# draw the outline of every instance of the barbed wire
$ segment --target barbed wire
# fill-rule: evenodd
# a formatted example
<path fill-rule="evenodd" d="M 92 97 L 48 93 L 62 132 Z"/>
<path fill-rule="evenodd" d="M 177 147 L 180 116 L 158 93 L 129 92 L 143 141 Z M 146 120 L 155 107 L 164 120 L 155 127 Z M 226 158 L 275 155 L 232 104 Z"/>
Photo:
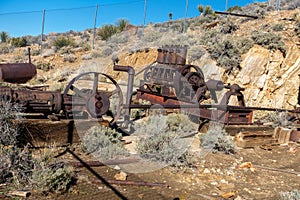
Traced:
<path fill-rule="evenodd" d="M 93 6 L 85 6 L 81 7 L 67 8 L 47 9 L 42 10 L 28 11 L 12 12 L 0 13 L 0 16 L 7 15 L 12 15 L 25 14 L 38 13 L 42 13 L 44 10 L 48 12 L 64 11 L 79 10 L 94 8 L 96 8 L 97 5 Z M 133 1 L 120 2 L 110 3 L 102 4 L 98 4 L 99 7 L 113 6 L 120 5 L 136 3 L 140 2 L 144 2 L 146 0 L 131 0 Z"/>

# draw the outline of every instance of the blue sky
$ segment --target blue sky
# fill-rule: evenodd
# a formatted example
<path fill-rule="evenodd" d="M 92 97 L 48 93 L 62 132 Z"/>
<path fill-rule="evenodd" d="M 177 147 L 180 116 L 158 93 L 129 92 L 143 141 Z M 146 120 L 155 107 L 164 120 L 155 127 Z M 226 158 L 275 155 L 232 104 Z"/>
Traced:
<path fill-rule="evenodd" d="M 65 32 L 69 30 L 80 31 L 94 27 L 94 19 L 97 3 L 98 5 L 98 10 L 96 28 L 106 24 L 113 24 L 119 19 L 124 18 L 130 21 L 131 24 L 138 25 L 142 25 L 144 18 L 144 6 L 145 0 L 59 0 L 0 0 L 0 31 L 7 31 L 11 37 L 18 37 L 26 35 L 32 35 L 36 36 L 41 34 L 42 28 L 42 22 L 43 10 L 45 10 L 45 20 L 44 33 L 47 34 L 51 32 Z M 169 13 L 173 13 L 173 20 L 184 18 L 185 14 L 186 2 L 188 1 L 188 7 L 187 18 L 194 17 L 198 15 L 197 5 L 210 5 L 215 10 L 220 11 L 224 11 L 226 6 L 226 0 L 151 0 L 147 0 L 146 24 L 166 21 L 169 19 Z M 250 3 L 267 1 L 265 0 L 227 0 L 229 7 L 237 5 L 242 6 Z"/>

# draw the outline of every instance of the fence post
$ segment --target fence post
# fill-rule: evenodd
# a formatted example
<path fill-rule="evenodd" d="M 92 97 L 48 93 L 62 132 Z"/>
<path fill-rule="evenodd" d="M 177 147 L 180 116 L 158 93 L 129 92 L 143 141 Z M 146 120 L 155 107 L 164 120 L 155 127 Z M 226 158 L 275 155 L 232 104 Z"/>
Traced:
<path fill-rule="evenodd" d="M 42 29 L 40 43 L 40 54 L 42 58 L 42 47 L 43 39 L 44 29 L 45 15 L 45 9 L 43 10 L 42 21 Z"/>
<path fill-rule="evenodd" d="M 94 49 L 95 38 L 96 30 L 97 15 L 98 11 L 98 4 L 96 4 L 96 7 L 94 19 L 94 27 L 93 34 L 92 45 L 92 49 Z"/>
<path fill-rule="evenodd" d="M 142 32 L 142 36 L 144 33 L 144 29 L 146 17 L 147 4 L 147 0 L 144 0 L 144 16 L 143 23 Z"/>
<path fill-rule="evenodd" d="M 183 32 L 187 31 L 186 30 L 186 21 L 188 9 L 188 0 L 186 0 L 186 7 L 185 12 L 184 23 Z"/>

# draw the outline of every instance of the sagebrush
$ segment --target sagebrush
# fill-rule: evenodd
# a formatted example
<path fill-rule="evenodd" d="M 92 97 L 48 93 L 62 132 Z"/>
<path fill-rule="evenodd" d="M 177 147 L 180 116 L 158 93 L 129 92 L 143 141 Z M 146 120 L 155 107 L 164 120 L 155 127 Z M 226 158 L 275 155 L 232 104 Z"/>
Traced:
<path fill-rule="evenodd" d="M 176 114 L 174 113 L 167 116 L 161 115 L 152 115 L 145 121 L 135 126 L 136 130 L 135 133 L 139 135 L 142 139 L 138 143 L 137 147 L 137 151 L 141 157 L 159 162 L 176 167 L 187 166 L 191 164 L 190 154 L 189 154 L 188 150 L 190 143 L 183 137 L 188 134 L 194 133 L 196 128 L 194 124 L 188 119 L 188 117 L 182 114 Z"/>

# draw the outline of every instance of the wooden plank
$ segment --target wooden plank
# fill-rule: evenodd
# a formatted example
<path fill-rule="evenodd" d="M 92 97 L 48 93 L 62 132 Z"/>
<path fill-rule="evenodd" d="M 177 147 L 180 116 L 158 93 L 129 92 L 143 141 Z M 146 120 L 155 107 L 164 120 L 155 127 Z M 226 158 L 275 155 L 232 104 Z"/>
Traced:
<path fill-rule="evenodd" d="M 241 132 L 238 134 L 236 136 L 234 140 L 236 144 L 238 147 L 247 148 L 269 144 L 275 144 L 279 141 L 273 137 L 273 133 L 263 131 L 259 131 L 257 132 Z"/>

